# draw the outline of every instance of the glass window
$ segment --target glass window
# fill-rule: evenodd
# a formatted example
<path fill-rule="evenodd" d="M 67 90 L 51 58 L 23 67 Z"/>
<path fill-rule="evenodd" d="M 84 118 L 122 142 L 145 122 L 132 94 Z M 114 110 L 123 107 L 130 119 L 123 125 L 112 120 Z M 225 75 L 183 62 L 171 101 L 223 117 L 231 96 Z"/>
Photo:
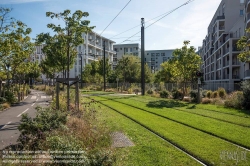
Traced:
<path fill-rule="evenodd" d="M 132 52 L 132 48 L 130 48 L 130 52 Z"/>
<path fill-rule="evenodd" d="M 243 16 L 244 14 L 244 10 L 240 10 L 240 16 Z"/>

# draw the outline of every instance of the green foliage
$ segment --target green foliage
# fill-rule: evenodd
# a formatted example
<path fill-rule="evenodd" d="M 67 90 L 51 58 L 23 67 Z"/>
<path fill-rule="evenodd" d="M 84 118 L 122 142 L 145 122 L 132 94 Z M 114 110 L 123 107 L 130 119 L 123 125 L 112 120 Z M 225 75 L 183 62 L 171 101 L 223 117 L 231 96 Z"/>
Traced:
<path fill-rule="evenodd" d="M 7 101 L 7 102 L 11 103 L 11 104 L 16 102 L 17 100 L 13 92 L 9 91 L 5 91 L 5 97 Z"/>
<path fill-rule="evenodd" d="M 208 90 L 206 94 L 206 97 L 210 99 L 212 97 L 212 93 L 214 93 L 210 90 Z"/>
<path fill-rule="evenodd" d="M 244 100 L 243 92 L 239 91 L 235 91 L 233 92 L 229 95 L 224 103 L 225 107 L 229 107 L 238 109 L 242 109 L 243 100 Z"/>
<path fill-rule="evenodd" d="M 6 98 L 2 97 L 0 97 L 0 104 L 5 103 L 7 101 Z"/>
<path fill-rule="evenodd" d="M 227 94 L 224 88 L 220 87 L 220 89 L 219 87 L 217 91 L 220 98 L 225 98 Z"/>
<path fill-rule="evenodd" d="M 148 94 L 152 95 L 153 94 L 153 90 L 152 89 L 148 89 L 147 91 L 147 95 Z"/>
<path fill-rule="evenodd" d="M 246 110 L 250 110 L 250 81 L 248 80 L 244 81 L 243 81 L 241 85 L 241 87 L 243 91 L 243 95 L 244 97 L 242 105 Z"/>
<path fill-rule="evenodd" d="M 37 35 L 36 44 L 38 45 L 45 44 L 42 50 L 47 56 L 43 63 L 42 69 L 44 73 L 50 75 L 56 72 L 61 71 L 65 72 L 66 70 L 67 62 L 71 63 L 70 64 L 70 68 L 72 68 L 75 61 L 76 55 L 77 57 L 77 52 L 76 47 L 84 43 L 84 38 L 82 37 L 82 33 L 87 33 L 91 31 L 94 27 L 88 27 L 90 21 L 81 19 L 90 15 L 86 12 L 78 10 L 71 14 L 71 10 L 65 10 L 64 12 L 60 13 L 46 12 L 46 16 L 51 18 L 55 18 L 63 20 L 65 22 L 65 26 L 63 28 L 61 25 L 49 24 L 46 26 L 51 29 L 56 35 L 52 36 L 48 33 L 42 33 Z"/>
<path fill-rule="evenodd" d="M 218 92 L 219 91 L 214 91 L 211 96 L 212 98 L 216 98 L 219 97 Z"/>
<path fill-rule="evenodd" d="M 160 92 L 160 97 L 163 98 L 168 98 L 170 96 L 170 92 L 166 90 L 164 90 Z"/>
<path fill-rule="evenodd" d="M 166 74 L 162 76 L 159 77 L 162 77 L 168 80 L 173 80 L 176 82 L 183 83 L 183 87 L 182 92 L 185 96 L 186 95 L 187 89 L 187 83 L 192 81 L 194 77 L 194 72 L 200 69 L 200 66 L 202 62 L 200 56 L 195 53 L 195 48 L 191 46 L 191 47 L 187 48 L 190 43 L 190 41 L 184 41 L 184 44 L 182 48 L 178 49 L 176 49 L 173 53 L 173 57 L 168 61 L 163 64 L 162 65 L 163 74 Z"/>
<path fill-rule="evenodd" d="M 37 107 L 37 114 L 35 118 L 33 119 L 26 114 L 22 114 L 21 123 L 19 127 L 18 128 L 21 133 L 20 138 L 19 136 L 19 141 L 24 145 L 31 143 L 31 148 L 34 149 L 38 148 L 38 143 L 37 141 L 42 138 L 43 138 L 44 134 L 44 132 L 48 132 L 61 126 L 66 123 L 67 118 L 67 114 L 57 110 L 54 110 L 50 108 L 45 108 Z"/>
<path fill-rule="evenodd" d="M 181 90 L 180 90 L 176 88 L 175 87 L 172 91 L 172 95 L 173 99 L 183 99 L 184 95 Z"/>
<path fill-rule="evenodd" d="M 191 101 L 194 102 L 198 102 L 198 90 L 191 90 L 190 93 Z M 200 92 L 200 100 L 202 98 L 202 94 Z"/>
<path fill-rule="evenodd" d="M 248 62 L 250 61 L 250 57 L 249 42 L 248 44 L 249 37 L 247 36 L 242 36 L 237 42 L 237 48 L 241 51 L 239 55 L 237 55 L 237 58 L 242 62 Z M 250 33 L 250 28 L 248 29 L 246 29 L 246 34 Z"/>

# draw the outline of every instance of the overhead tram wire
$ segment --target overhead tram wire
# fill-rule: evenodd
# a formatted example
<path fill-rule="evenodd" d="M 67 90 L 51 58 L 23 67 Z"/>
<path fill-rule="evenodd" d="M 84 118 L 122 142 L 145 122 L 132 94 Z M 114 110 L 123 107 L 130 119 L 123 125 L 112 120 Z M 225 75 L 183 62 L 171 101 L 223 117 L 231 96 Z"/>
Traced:
<path fill-rule="evenodd" d="M 110 25 L 119 15 L 127 6 L 131 1 L 132 0 L 130 0 L 129 1 L 122 9 L 112 20 L 104 30 L 102 31 L 100 35 L 102 35 L 102 34 Z"/>
<path fill-rule="evenodd" d="M 151 24 L 149 26 L 145 27 L 145 29 L 153 25 L 154 24 L 167 16 L 180 8 L 194 1 L 195 0 L 188 0 L 188 1 L 174 9 L 167 13 L 166 15 L 162 16 L 162 17 Z M 129 39 L 140 33 L 142 31 L 140 31 L 136 33 L 122 42 L 119 44 L 123 43 Z"/>

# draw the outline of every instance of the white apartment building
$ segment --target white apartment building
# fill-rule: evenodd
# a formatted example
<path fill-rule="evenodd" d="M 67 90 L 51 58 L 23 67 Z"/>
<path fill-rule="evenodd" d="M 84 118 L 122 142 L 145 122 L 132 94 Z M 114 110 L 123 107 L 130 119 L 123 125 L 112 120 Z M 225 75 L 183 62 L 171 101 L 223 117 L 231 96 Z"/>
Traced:
<path fill-rule="evenodd" d="M 88 64 L 94 61 L 96 61 L 103 58 L 104 53 L 103 48 L 104 40 L 105 42 L 105 58 L 108 58 L 110 63 L 112 64 L 113 62 L 113 57 L 116 53 L 113 49 L 113 45 L 115 42 L 104 37 L 94 32 L 91 32 L 87 34 L 83 34 L 82 36 L 85 40 L 84 39 L 84 44 L 82 44 L 77 47 L 78 55 L 75 62 L 74 66 L 70 70 L 70 78 L 75 78 L 76 76 L 80 76 L 81 72 L 81 55 L 82 57 L 82 68 L 84 71 L 84 67 Z M 41 62 L 41 60 L 45 58 L 45 56 L 42 52 L 43 45 L 39 46 L 36 46 L 36 50 L 35 50 L 34 54 L 31 55 L 31 61 L 36 61 Z M 60 78 L 64 77 L 62 73 L 55 73 L 55 78 L 57 74 L 59 77 Z M 42 74 L 41 78 L 45 81 L 47 80 L 46 76 Z"/>
<path fill-rule="evenodd" d="M 218 87 L 224 87 L 227 91 L 231 91 L 239 89 L 239 82 L 250 77 L 249 69 L 249 64 L 240 62 L 237 57 L 240 52 L 237 48 L 236 43 L 244 33 L 246 23 L 245 21 L 246 17 L 244 12 L 246 7 L 246 2 L 243 0 L 222 0 L 215 13 L 208 27 L 208 32 L 199 51 L 200 56 L 201 55 L 203 62 L 202 68 L 204 73 L 204 80 L 206 84 L 203 89 L 217 90 Z M 249 0 L 247 0 L 247 4 L 249 4 Z M 250 13 L 250 6 L 249 11 Z"/>
<path fill-rule="evenodd" d="M 156 72 L 156 71 L 160 70 L 161 66 L 161 64 L 170 59 L 171 59 L 173 51 L 175 50 L 173 49 L 169 50 L 146 50 L 145 53 L 145 61 L 151 69 L 152 72 Z"/>
<path fill-rule="evenodd" d="M 132 44 L 117 44 L 113 45 L 113 48 L 116 53 L 113 58 L 113 67 L 114 69 L 117 64 L 118 60 L 121 59 L 123 55 L 131 55 L 138 56 L 140 59 L 141 55 L 141 48 L 139 44 L 138 43 L 134 43 Z"/>

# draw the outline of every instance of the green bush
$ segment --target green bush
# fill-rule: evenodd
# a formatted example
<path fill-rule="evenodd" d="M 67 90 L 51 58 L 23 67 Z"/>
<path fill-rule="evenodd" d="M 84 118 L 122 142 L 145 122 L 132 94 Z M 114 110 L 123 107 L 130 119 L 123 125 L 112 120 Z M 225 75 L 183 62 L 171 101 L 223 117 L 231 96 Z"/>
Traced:
<path fill-rule="evenodd" d="M 147 94 L 153 95 L 151 94 L 153 94 L 153 90 L 152 89 L 148 89 L 150 90 L 147 90 Z"/>
<path fill-rule="evenodd" d="M 50 131 L 59 127 L 66 123 L 67 118 L 67 114 L 63 112 L 49 108 L 45 108 L 37 107 L 37 114 L 35 118 L 33 119 L 26 114 L 23 114 L 21 119 L 21 123 L 19 127 L 18 128 L 21 133 L 21 134 L 18 139 L 25 146 L 28 142 L 32 149 L 36 149 L 38 146 L 38 140 L 42 138 L 44 132 Z"/>
<path fill-rule="evenodd" d="M 7 101 L 7 102 L 11 103 L 11 104 L 16 102 L 17 100 L 14 94 L 15 93 L 13 93 L 10 91 L 5 91 L 5 97 Z"/>
<path fill-rule="evenodd" d="M 0 104 L 5 103 L 7 101 L 6 98 L 2 97 L 0 97 Z"/>
<path fill-rule="evenodd" d="M 219 87 L 217 91 L 220 98 L 225 98 L 227 94 L 224 88 L 220 87 L 220 89 Z"/>
<path fill-rule="evenodd" d="M 208 91 L 209 90 L 201 90 L 201 93 L 203 98 L 207 96 L 206 95 Z"/>
<path fill-rule="evenodd" d="M 250 81 L 248 80 L 244 81 L 243 81 L 241 85 L 241 87 L 243 91 L 243 98 L 244 96 L 242 104 L 242 106 L 245 108 L 243 109 L 250 110 Z"/>
<path fill-rule="evenodd" d="M 212 97 L 212 93 L 213 93 L 210 89 L 208 92 L 207 90 L 206 96 L 207 98 L 211 98 Z"/>
<path fill-rule="evenodd" d="M 211 96 L 213 98 L 217 98 L 219 96 L 217 91 L 214 91 Z"/>
<path fill-rule="evenodd" d="M 176 88 L 172 90 L 172 97 L 175 99 L 183 99 L 184 96 L 181 90 L 179 90 Z"/>
<path fill-rule="evenodd" d="M 191 90 L 190 93 L 191 101 L 193 102 L 197 102 L 198 100 L 198 90 Z M 200 94 L 200 100 L 202 97 L 200 92 Z"/>
<path fill-rule="evenodd" d="M 242 107 L 243 101 L 244 99 L 243 92 L 241 91 L 235 91 L 231 93 L 227 98 L 224 104 L 225 107 L 229 107 L 239 109 L 243 108 Z"/>
<path fill-rule="evenodd" d="M 160 92 L 160 97 L 163 98 L 168 98 L 170 94 L 169 91 L 165 90 L 164 90 Z"/>

